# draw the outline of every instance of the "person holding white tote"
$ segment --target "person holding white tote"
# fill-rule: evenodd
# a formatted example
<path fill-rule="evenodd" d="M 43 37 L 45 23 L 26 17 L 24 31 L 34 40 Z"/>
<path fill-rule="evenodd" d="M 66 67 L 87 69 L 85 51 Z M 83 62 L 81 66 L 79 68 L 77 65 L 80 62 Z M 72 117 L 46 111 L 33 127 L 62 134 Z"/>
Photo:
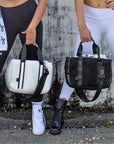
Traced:
<path fill-rule="evenodd" d="M 34 47 L 35 43 L 36 45 L 37 43 L 42 50 L 42 40 L 43 34 L 42 36 L 43 28 L 41 20 L 46 8 L 47 4 L 47 0 L 38 0 L 38 5 L 37 5 L 35 0 L 0 0 L 0 71 L 2 71 L 3 66 L 8 55 L 10 51 L 15 39 L 17 34 L 19 34 L 22 45 L 25 43 L 26 43 L 27 47 L 27 59 L 30 60 L 37 60 L 37 48 Z M 36 98 L 32 101 L 32 120 L 33 130 L 33 134 L 38 135 L 40 135 L 44 133 L 45 131 L 45 123 L 46 125 L 45 119 L 43 114 L 42 105 L 43 101 L 42 100 L 42 95 L 40 94 L 38 94 Z"/>

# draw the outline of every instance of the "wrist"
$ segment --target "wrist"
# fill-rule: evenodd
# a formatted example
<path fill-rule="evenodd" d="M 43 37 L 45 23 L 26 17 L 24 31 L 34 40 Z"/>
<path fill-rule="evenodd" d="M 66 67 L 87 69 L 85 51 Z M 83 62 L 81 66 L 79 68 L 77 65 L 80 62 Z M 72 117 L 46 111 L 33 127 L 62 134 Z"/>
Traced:
<path fill-rule="evenodd" d="M 32 29 L 36 29 L 36 28 L 38 24 L 35 22 L 31 21 L 31 22 L 28 27 Z"/>
<path fill-rule="evenodd" d="M 30 24 L 27 29 L 36 29 L 37 26 L 35 25 Z"/>
<path fill-rule="evenodd" d="M 78 25 L 79 31 L 84 31 L 86 28 L 87 30 L 87 28 L 86 24 L 80 24 Z"/>
<path fill-rule="evenodd" d="M 86 23 L 84 22 L 80 23 L 78 23 L 78 27 L 81 28 L 82 27 L 86 27 Z"/>

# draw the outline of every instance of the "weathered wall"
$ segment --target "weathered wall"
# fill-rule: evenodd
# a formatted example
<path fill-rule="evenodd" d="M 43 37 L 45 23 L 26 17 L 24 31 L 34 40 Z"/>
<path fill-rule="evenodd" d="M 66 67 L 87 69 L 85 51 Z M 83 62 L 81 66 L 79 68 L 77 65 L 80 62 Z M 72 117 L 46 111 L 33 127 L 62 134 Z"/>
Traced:
<path fill-rule="evenodd" d="M 48 0 L 48 5 L 45 14 L 43 18 L 43 27 L 44 25 L 43 33 L 44 37 L 43 38 L 43 53 L 44 59 L 48 59 L 48 60 L 53 62 L 54 66 L 54 74 L 53 83 L 55 84 L 59 84 L 52 88 L 56 89 L 55 94 L 49 94 L 53 96 L 50 97 L 57 96 L 58 96 L 58 91 L 56 86 L 60 86 L 58 87 L 60 88 L 64 78 L 64 67 L 65 57 L 68 56 L 72 56 L 74 51 L 75 46 L 76 36 L 78 31 L 76 15 L 75 12 L 74 1 L 66 0 Z M 102 92 L 100 98 L 94 102 L 87 104 L 80 101 L 78 104 L 81 106 L 89 106 L 89 107 L 93 106 L 97 107 L 101 106 L 105 107 L 106 106 L 110 107 L 114 106 L 114 97 L 113 93 L 114 83 L 114 79 L 110 90 L 106 90 Z M 18 35 L 12 50 L 8 58 L 8 60 L 12 57 L 17 57 L 21 45 L 18 37 Z M 100 43 L 102 49 L 101 51 L 105 54 L 110 54 L 110 52 L 107 48 L 107 44 L 105 41 L 104 36 L 103 36 Z M 76 101 L 77 102 L 78 97 L 73 95 L 70 100 L 72 101 Z M 4 72 L 7 66 L 7 62 L 4 67 Z M 48 97 L 44 96 L 46 100 L 47 102 L 47 98 Z"/>

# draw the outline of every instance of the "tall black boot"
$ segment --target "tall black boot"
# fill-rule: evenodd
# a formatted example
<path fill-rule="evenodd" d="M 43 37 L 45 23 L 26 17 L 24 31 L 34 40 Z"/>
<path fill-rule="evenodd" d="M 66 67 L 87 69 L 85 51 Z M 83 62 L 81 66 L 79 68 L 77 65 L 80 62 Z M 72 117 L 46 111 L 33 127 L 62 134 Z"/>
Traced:
<path fill-rule="evenodd" d="M 66 100 L 64 99 L 58 99 L 57 103 L 55 107 L 53 118 L 50 128 L 50 130 L 49 130 L 51 134 L 56 134 L 54 135 L 61 133 L 62 132 L 61 128 L 62 130 L 62 126 L 64 122 L 63 116 L 64 108 L 65 110 Z"/>

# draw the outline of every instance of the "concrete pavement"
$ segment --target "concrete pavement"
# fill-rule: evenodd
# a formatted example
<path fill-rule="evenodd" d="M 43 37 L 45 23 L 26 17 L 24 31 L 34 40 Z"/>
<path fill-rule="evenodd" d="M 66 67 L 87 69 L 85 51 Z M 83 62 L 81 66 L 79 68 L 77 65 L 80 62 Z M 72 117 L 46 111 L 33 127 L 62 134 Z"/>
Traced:
<path fill-rule="evenodd" d="M 62 133 L 61 134 L 56 136 L 49 133 L 49 127 L 52 117 L 53 112 L 52 109 L 45 109 L 44 111 L 46 118 L 47 122 L 46 133 L 41 136 L 34 136 L 31 131 L 32 131 L 31 120 L 31 110 L 27 111 L 13 111 L 5 113 L 1 112 L 0 113 L 0 144 L 114 144 L 114 128 L 107 128 L 103 126 L 105 125 L 114 122 L 114 113 L 113 111 L 109 112 L 103 111 L 102 112 L 86 111 L 86 110 L 82 112 L 80 111 L 73 111 L 65 110 L 65 121 Z"/>
<path fill-rule="evenodd" d="M 0 130 L 0 144 L 114 144 L 114 129 L 106 128 L 87 128 L 75 129 L 71 128 L 73 129 L 63 129 L 63 131 L 60 135 L 54 136 L 56 135 L 51 135 L 48 130 L 47 128 L 46 133 L 41 136 L 34 136 L 31 132 L 30 130 L 19 130 L 15 129 L 5 130 Z"/>

